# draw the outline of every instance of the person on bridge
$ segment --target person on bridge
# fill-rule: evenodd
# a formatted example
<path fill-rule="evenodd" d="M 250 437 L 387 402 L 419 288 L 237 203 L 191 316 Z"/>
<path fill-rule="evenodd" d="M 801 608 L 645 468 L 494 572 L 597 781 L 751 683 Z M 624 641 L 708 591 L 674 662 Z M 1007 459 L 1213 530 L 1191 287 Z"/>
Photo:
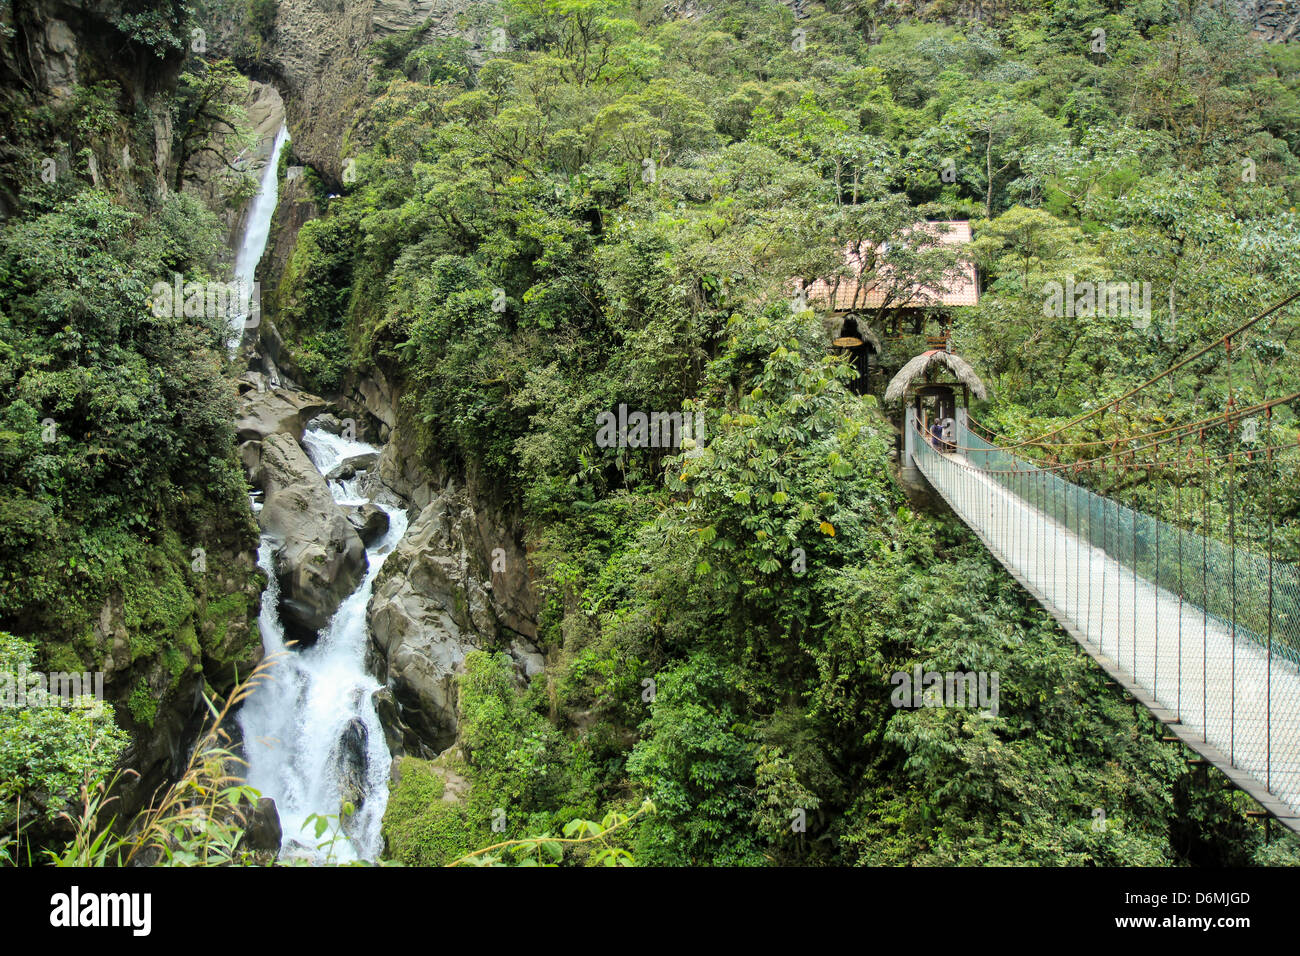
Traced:
<path fill-rule="evenodd" d="M 940 450 L 948 452 L 955 452 L 955 423 L 951 415 L 943 418 L 940 423 L 942 446 Z"/>
<path fill-rule="evenodd" d="M 931 423 L 929 431 L 931 443 L 936 450 L 943 451 L 943 429 L 941 421 L 937 418 Z"/>

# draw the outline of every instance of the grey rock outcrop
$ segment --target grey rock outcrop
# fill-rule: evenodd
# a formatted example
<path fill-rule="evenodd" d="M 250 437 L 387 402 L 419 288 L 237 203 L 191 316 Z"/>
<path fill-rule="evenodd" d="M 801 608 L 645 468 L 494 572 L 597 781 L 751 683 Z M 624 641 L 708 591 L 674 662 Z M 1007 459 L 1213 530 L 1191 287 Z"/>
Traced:
<path fill-rule="evenodd" d="M 1253 34 L 1269 42 L 1287 42 L 1296 40 L 1300 35 L 1300 8 L 1294 3 L 1287 0 L 1234 0 L 1232 6 L 1237 17 L 1251 26 Z"/>
<path fill-rule="evenodd" d="M 78 46 L 75 34 L 65 21 L 54 19 L 45 22 L 43 42 L 34 49 L 33 56 L 40 66 L 43 84 L 56 99 L 62 99 L 71 93 L 78 81 L 77 59 Z"/>
<path fill-rule="evenodd" d="M 315 417 L 311 420 L 312 426 L 334 435 L 339 436 L 343 435 L 346 427 L 343 421 L 332 413 L 326 412 Z"/>
<path fill-rule="evenodd" d="M 488 524 L 469 502 L 463 491 L 450 486 L 424 507 L 378 575 L 368 610 L 371 636 L 371 670 L 387 683 L 388 695 L 376 702 L 390 742 L 401 741 L 406 750 L 430 757 L 455 743 L 457 731 L 457 674 L 462 672 L 465 658 L 473 650 L 504 650 L 512 655 L 520 685 L 543 670 L 544 658 L 528 638 L 536 634 L 535 611 L 530 619 L 521 613 L 527 599 L 502 600 L 501 587 L 511 560 L 505 546 L 484 549 L 483 533 Z M 515 553 L 515 559 L 524 564 L 523 554 Z M 527 581 L 526 568 L 517 572 Z"/>
<path fill-rule="evenodd" d="M 390 524 L 387 513 L 372 503 L 343 509 L 348 521 L 357 531 L 365 545 L 369 547 L 381 538 L 388 531 Z"/>
<path fill-rule="evenodd" d="M 245 350 L 250 371 L 244 375 L 243 379 L 266 388 L 279 388 L 298 389 L 297 381 L 290 374 L 296 375 L 296 370 L 292 366 L 292 360 L 275 324 L 264 315 L 256 330 L 251 333 L 246 331 L 241 346 Z M 274 279 L 268 277 L 261 280 L 263 303 L 272 300 L 269 290 L 275 287 Z M 260 267 L 261 275 L 266 275 L 266 264 Z M 280 261 L 276 266 L 282 268 L 284 263 Z"/>
<path fill-rule="evenodd" d="M 262 441 L 260 465 L 266 499 L 258 517 L 261 528 L 281 542 L 276 553 L 276 570 L 281 590 L 281 614 L 287 630 L 302 641 L 323 628 L 343 599 L 359 585 L 367 563 L 363 541 L 334 500 L 325 481 L 292 435 L 276 431 Z"/>
<path fill-rule="evenodd" d="M 443 484 L 424 464 L 422 457 L 408 440 L 408 429 L 399 426 L 390 433 L 390 439 L 381 452 L 376 468 L 381 484 L 406 499 L 416 508 L 423 509 L 435 498 Z"/>
<path fill-rule="evenodd" d="M 296 441 L 301 440 L 306 423 L 327 408 L 328 404 L 322 399 L 304 392 L 280 388 L 269 387 L 264 377 L 249 373 L 252 379 L 241 397 L 241 417 L 235 422 L 239 442 L 262 441 L 274 434 L 288 435 Z"/>
<path fill-rule="evenodd" d="M 396 390 L 381 370 L 377 368 L 365 375 L 349 382 L 351 388 L 349 397 L 367 413 L 374 417 L 380 423 L 381 438 L 387 439 L 387 431 L 395 428 L 397 424 L 396 408 L 397 402 Z"/>

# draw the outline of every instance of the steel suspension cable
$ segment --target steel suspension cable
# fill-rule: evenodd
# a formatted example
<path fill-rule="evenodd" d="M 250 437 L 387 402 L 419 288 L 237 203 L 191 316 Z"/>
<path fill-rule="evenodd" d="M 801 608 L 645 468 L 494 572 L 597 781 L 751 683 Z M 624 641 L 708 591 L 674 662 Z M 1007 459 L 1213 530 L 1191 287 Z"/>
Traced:
<path fill-rule="evenodd" d="M 1112 407 L 1118 408 L 1119 403 L 1128 399 L 1184 367 L 1209 352 L 1220 344 L 1242 334 L 1266 318 L 1300 298 L 1300 288 L 1236 328 L 1218 337 L 1210 343 L 1156 375 L 1136 386 L 1114 399 L 1075 419 L 1031 439 L 1005 446 L 1009 448 L 1020 447 L 1038 442 L 1047 437 L 1057 435 L 1064 430 L 1084 422 Z"/>

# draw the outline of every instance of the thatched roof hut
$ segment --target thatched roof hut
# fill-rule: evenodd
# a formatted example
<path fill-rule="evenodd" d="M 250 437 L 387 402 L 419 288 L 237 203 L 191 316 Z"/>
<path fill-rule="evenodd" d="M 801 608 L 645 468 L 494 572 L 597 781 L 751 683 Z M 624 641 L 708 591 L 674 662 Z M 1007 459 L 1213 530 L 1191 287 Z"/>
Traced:
<path fill-rule="evenodd" d="M 945 350 L 934 349 L 917 356 L 904 365 L 889 383 L 884 396 L 885 403 L 893 403 L 901 400 L 911 385 L 919 378 L 927 383 L 934 371 L 945 368 L 978 399 L 987 399 L 988 393 L 986 386 L 967 362 L 959 356 Z"/>

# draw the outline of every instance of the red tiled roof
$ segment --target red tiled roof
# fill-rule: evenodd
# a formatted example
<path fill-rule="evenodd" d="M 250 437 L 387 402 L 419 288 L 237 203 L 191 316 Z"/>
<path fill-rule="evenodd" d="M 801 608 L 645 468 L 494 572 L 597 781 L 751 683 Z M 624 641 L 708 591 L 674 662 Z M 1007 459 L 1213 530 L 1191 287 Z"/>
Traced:
<path fill-rule="evenodd" d="M 960 261 L 941 287 L 923 286 L 910 290 L 898 288 L 892 280 L 892 269 L 887 265 L 882 266 L 862 285 L 852 276 L 834 276 L 814 281 L 807 289 L 809 304 L 834 311 L 850 311 L 858 309 L 880 309 L 888 302 L 890 307 L 961 306 L 978 304 L 978 290 L 974 263 Z M 964 221 L 918 223 L 915 231 L 927 232 L 940 245 L 964 245 L 972 240 L 971 223 Z M 876 253 L 864 243 L 855 248 L 851 243 L 844 250 L 846 268 L 857 275 L 862 272 L 867 253 Z"/>

